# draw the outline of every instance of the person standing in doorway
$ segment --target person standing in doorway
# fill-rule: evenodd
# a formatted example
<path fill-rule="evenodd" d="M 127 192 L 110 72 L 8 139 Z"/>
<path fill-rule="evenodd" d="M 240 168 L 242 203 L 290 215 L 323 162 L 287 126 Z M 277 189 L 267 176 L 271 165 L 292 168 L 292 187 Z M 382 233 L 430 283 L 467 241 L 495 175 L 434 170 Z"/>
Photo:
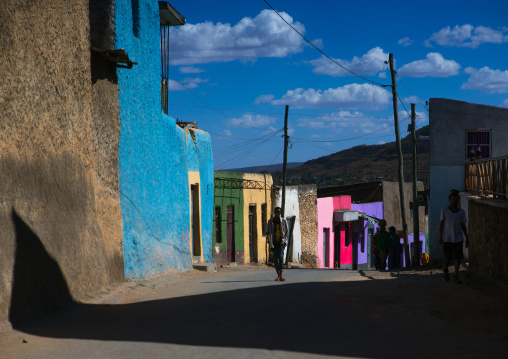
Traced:
<path fill-rule="evenodd" d="M 268 222 L 265 232 L 270 248 L 273 252 L 274 266 L 278 276 L 274 281 L 282 281 L 286 280 L 282 277 L 283 262 L 284 258 L 284 251 L 287 243 L 287 239 L 288 227 L 287 222 L 285 218 L 281 217 L 281 208 L 277 206 L 274 210 L 274 215 Z"/>
<path fill-rule="evenodd" d="M 400 238 L 396 231 L 396 227 L 392 226 L 390 227 L 389 228 L 389 233 L 392 237 L 392 245 L 389 250 L 388 267 L 390 269 L 397 269 L 401 267 L 400 254 L 401 256 L 402 251 L 402 247 L 400 242 Z"/>
<path fill-rule="evenodd" d="M 389 250 L 392 245 L 393 240 L 391 235 L 386 231 L 386 220 L 383 219 L 379 221 L 380 230 L 376 233 L 377 235 L 376 241 L 379 252 L 380 258 L 381 256 L 381 261 L 380 270 L 385 270 L 387 266 L 387 259 Z"/>
<path fill-rule="evenodd" d="M 452 190 L 449 196 L 449 201 L 450 205 L 442 210 L 439 237 L 439 244 L 443 247 L 444 255 L 444 263 L 443 272 L 445 281 L 450 281 L 448 267 L 451 260 L 454 259 L 454 267 L 455 271 L 453 281 L 459 285 L 461 282 L 458 276 L 461 260 L 463 257 L 463 252 L 464 236 L 466 248 L 469 246 L 469 240 L 466 225 L 467 221 L 465 211 L 459 207 L 459 192 L 456 190 Z"/>

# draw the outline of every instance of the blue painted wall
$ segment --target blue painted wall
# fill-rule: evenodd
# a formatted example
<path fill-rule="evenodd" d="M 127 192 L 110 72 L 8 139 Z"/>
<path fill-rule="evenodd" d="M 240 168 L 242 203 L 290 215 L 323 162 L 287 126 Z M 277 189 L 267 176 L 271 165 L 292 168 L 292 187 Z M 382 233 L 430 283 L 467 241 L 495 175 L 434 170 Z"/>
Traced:
<path fill-rule="evenodd" d="M 126 278 L 139 279 L 162 274 L 172 269 L 186 269 L 192 267 L 189 240 L 190 219 L 188 171 L 201 171 L 203 176 L 201 180 L 202 210 L 211 213 L 202 217 L 203 247 L 206 259 L 211 258 L 211 240 L 213 204 L 213 166 L 209 134 L 202 131 L 197 135 L 196 145 L 176 123 L 172 117 L 164 115 L 161 109 L 160 70 L 160 34 L 158 1 L 139 0 L 139 9 L 132 9 L 133 0 L 115 1 L 115 47 L 125 49 L 131 61 L 139 63 L 131 69 L 117 69 L 120 110 L 120 143 L 119 154 L 120 194 L 124 231 L 123 246 Z M 140 13 L 138 22 L 132 21 L 135 13 Z"/>

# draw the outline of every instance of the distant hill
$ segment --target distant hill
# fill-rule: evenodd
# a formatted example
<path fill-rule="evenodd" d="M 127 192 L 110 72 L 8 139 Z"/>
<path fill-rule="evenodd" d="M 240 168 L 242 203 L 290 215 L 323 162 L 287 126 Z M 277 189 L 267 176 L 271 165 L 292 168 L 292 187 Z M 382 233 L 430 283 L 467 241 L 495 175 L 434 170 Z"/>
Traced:
<path fill-rule="evenodd" d="M 232 172 L 249 173 L 264 173 L 265 170 L 267 174 L 268 173 L 272 173 L 283 170 L 283 164 L 276 164 L 272 165 L 258 166 L 239 168 L 223 170 L 226 171 Z M 305 162 L 294 162 L 286 164 L 288 169 L 302 165 Z"/>
<path fill-rule="evenodd" d="M 395 141 L 380 145 L 361 145 L 326 156 L 305 162 L 301 165 L 287 170 L 287 184 L 291 185 L 316 183 L 319 187 L 334 185 L 350 184 L 370 181 L 382 178 L 391 181 L 398 181 L 398 154 Z M 428 139 L 418 140 L 419 136 L 429 136 L 429 125 L 417 130 L 417 154 L 418 170 L 417 174 L 418 180 L 424 183 L 425 188 L 429 188 L 430 169 L 429 160 L 430 143 Z M 409 134 L 401 140 L 404 163 L 404 173 L 405 181 L 411 181 L 412 175 L 412 140 Z M 274 183 L 282 183 L 282 170 L 268 171 L 274 178 Z"/>

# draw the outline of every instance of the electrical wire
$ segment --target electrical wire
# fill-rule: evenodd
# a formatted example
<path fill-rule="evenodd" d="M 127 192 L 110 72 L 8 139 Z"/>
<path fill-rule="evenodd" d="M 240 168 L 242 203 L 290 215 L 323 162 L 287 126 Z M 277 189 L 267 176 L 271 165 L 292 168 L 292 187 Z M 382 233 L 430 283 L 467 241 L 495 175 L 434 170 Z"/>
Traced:
<path fill-rule="evenodd" d="M 226 111 L 244 112 L 253 113 L 265 114 L 276 115 L 284 115 L 284 112 L 273 112 L 259 111 L 243 109 L 230 109 L 216 108 L 204 106 L 187 105 L 177 104 L 173 104 L 171 103 L 168 105 L 175 106 L 193 108 L 198 108 L 215 110 Z M 291 113 L 292 116 L 303 116 L 312 117 L 335 118 L 386 118 L 386 116 L 337 116 L 317 114 L 311 114 Z"/>
<path fill-rule="evenodd" d="M 235 154 L 235 157 L 218 165 L 217 169 L 222 169 L 227 167 L 234 163 L 235 163 L 254 151 L 254 150 L 258 148 L 265 143 L 271 138 L 277 135 L 277 131 L 276 133 L 271 134 L 271 136 L 262 141 L 250 145 L 242 152 L 238 154 Z M 231 154 L 231 151 L 227 152 Z"/>
<path fill-rule="evenodd" d="M 397 78 L 399 81 L 403 86 L 409 93 L 412 96 L 418 101 L 427 112 L 429 112 L 429 111 L 425 103 L 424 103 L 416 96 L 412 93 L 404 83 L 398 74 L 396 74 Z"/>
<path fill-rule="evenodd" d="M 376 82 L 368 79 L 362 76 L 355 73 L 339 63 L 334 59 L 329 56 L 320 49 L 310 41 L 304 36 L 295 28 L 280 15 L 266 0 L 263 0 L 275 13 L 303 39 L 309 44 L 322 54 L 324 56 L 339 66 L 353 75 L 362 79 L 370 83 L 383 87 L 391 87 L 391 85 L 387 85 Z"/>
<path fill-rule="evenodd" d="M 212 106 L 207 102 L 199 96 L 197 95 L 186 86 L 172 73 L 168 70 L 167 69 L 167 73 L 176 81 L 196 98 L 205 104 L 211 109 L 216 111 L 216 112 L 232 121 L 237 123 L 245 127 L 247 127 L 257 129 L 267 127 L 265 126 L 261 126 L 257 127 L 253 126 L 250 126 L 227 115 L 222 112 L 218 109 Z"/>
<path fill-rule="evenodd" d="M 244 147 L 251 146 L 257 143 L 263 143 L 268 141 L 276 135 L 282 132 L 282 129 L 281 129 L 260 137 L 253 139 L 248 140 L 244 142 L 239 143 L 228 146 L 215 150 L 214 151 L 214 157 L 220 157 L 231 154 L 233 151 L 243 150 Z"/>

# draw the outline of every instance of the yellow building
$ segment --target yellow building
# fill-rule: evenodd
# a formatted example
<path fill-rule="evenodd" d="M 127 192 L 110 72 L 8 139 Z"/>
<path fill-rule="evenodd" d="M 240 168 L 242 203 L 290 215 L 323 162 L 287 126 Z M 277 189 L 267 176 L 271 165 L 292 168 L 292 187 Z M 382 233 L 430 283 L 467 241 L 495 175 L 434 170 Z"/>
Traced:
<path fill-rule="evenodd" d="M 253 262 L 262 263 L 266 263 L 268 252 L 268 247 L 266 241 L 265 231 L 267 222 L 272 213 L 272 200 L 273 192 L 272 187 L 273 181 L 271 175 L 266 174 L 243 173 L 244 186 L 243 190 L 244 238 L 244 259 L 245 263 Z"/>

